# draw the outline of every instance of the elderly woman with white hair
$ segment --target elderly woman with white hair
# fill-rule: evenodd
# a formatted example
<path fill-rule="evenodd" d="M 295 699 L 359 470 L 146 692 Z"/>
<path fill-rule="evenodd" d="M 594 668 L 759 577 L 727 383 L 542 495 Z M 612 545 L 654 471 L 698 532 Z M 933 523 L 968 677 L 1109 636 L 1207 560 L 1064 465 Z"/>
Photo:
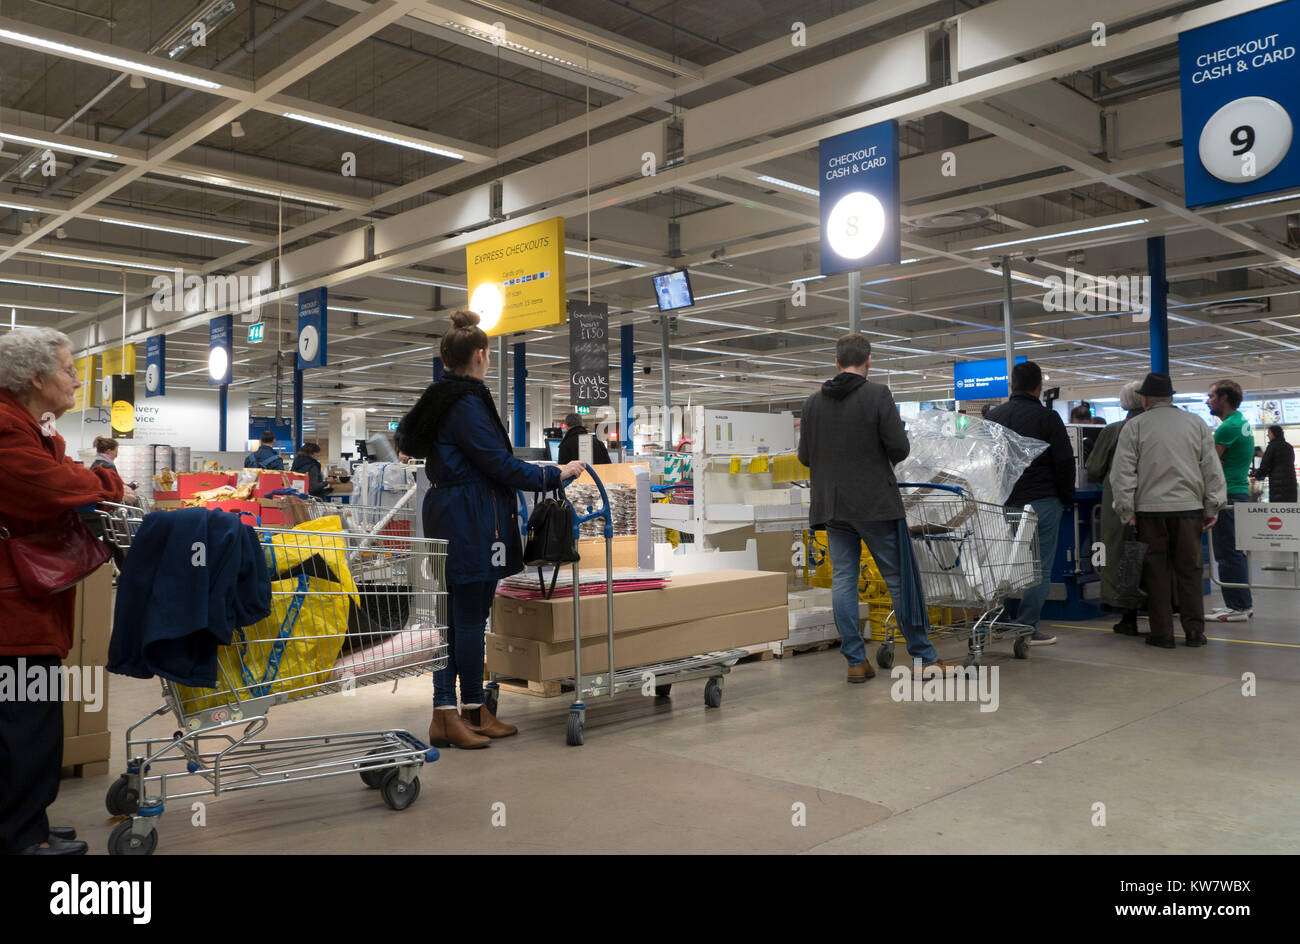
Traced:
<path fill-rule="evenodd" d="M 1118 565 L 1124 540 L 1124 525 L 1114 510 L 1109 474 L 1119 436 L 1126 422 L 1143 412 L 1143 403 L 1138 391 L 1141 381 L 1131 381 L 1122 388 L 1120 395 L 1120 406 L 1127 411 L 1125 420 L 1107 425 L 1099 434 L 1086 463 L 1089 479 L 1102 484 L 1100 537 L 1105 547 L 1105 563 L 1100 567 L 1101 587 L 1101 600 L 1104 605 L 1121 612 L 1121 618 L 1113 628 L 1116 633 L 1133 636 L 1138 635 L 1136 609 L 1126 607 L 1118 598 Z"/>
<path fill-rule="evenodd" d="M 53 329 L 13 329 L 0 338 L 0 673 L 15 685 L 25 686 L 34 673 L 50 679 L 72 644 L 75 588 L 56 591 L 29 566 L 35 547 L 44 539 L 75 559 L 73 544 L 91 539 L 75 514 L 77 508 L 102 501 L 121 502 L 124 486 L 114 469 L 103 467 L 89 470 L 65 455 L 65 442 L 55 429 L 55 420 L 74 405 L 74 394 L 81 385 L 73 363 L 69 338 Z M 35 698 L 0 697 L 0 854 L 83 854 L 87 847 L 70 828 L 50 827 L 45 810 L 57 797 L 62 759 L 62 706 L 58 692 L 48 693 L 42 685 L 43 696 Z"/>

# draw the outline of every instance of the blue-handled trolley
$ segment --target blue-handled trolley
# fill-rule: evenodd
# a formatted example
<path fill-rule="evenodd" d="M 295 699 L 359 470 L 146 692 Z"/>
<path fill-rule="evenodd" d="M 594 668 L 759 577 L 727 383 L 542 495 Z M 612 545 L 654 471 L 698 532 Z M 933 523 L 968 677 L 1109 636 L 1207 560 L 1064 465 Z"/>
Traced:
<path fill-rule="evenodd" d="M 598 674 L 583 675 L 581 650 L 580 564 L 575 561 L 572 565 L 574 603 L 574 677 L 563 681 L 573 686 L 574 699 L 568 715 L 566 741 L 569 746 L 581 746 L 585 740 L 585 716 L 588 698 L 606 696 L 611 699 L 621 692 L 652 689 L 656 698 L 668 697 L 673 683 L 707 678 L 704 693 L 705 707 L 716 708 L 721 705 L 723 678 L 737 662 L 748 654 L 746 650 L 736 649 L 697 655 L 672 661 L 616 670 L 613 593 L 613 525 L 609 499 L 604 485 L 592 467 L 587 464 L 586 469 L 600 494 L 601 507 L 595 510 L 589 506 L 584 514 L 574 509 L 574 540 L 578 540 L 582 524 L 602 518 L 606 557 L 605 583 L 608 660 L 607 671 Z M 499 687 L 491 681 L 486 687 L 485 703 L 495 715 L 499 697 Z M 527 510 L 521 501 L 521 515 L 526 526 Z"/>

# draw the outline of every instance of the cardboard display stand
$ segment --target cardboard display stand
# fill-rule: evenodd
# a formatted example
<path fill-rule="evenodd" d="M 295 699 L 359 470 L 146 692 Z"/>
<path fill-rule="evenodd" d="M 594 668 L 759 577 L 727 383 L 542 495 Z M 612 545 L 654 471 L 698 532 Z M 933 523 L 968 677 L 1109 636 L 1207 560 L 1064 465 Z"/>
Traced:
<path fill-rule="evenodd" d="M 63 705 L 64 740 L 62 761 L 64 772 L 85 776 L 95 776 L 109 773 L 111 734 L 108 725 L 108 675 L 106 666 L 112 623 L 112 564 L 105 564 L 75 587 L 76 597 L 72 646 L 63 665 L 85 677 L 88 671 L 97 674 L 98 711 L 90 711 L 84 690 L 77 701 L 65 697 Z"/>

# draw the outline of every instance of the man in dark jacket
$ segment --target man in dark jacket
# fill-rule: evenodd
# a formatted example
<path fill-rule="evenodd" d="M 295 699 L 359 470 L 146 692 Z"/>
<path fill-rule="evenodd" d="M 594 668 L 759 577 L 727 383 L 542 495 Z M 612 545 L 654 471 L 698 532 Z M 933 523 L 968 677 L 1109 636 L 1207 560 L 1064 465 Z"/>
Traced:
<path fill-rule="evenodd" d="M 911 447 L 889 387 L 867 381 L 871 344 L 860 334 L 846 334 L 836 342 L 836 375 L 808 398 L 802 410 L 798 458 L 811 472 L 810 527 L 826 529 L 832 566 L 832 604 L 851 683 L 863 682 L 874 675 L 860 632 L 858 585 L 863 540 L 888 586 L 910 656 L 925 666 L 936 665 L 945 670 L 926 634 L 925 608 L 893 467 L 908 455 Z"/>
<path fill-rule="evenodd" d="M 1048 645 L 1056 643 L 1056 636 L 1039 631 L 1038 623 L 1051 586 L 1051 569 L 1055 556 L 1061 522 L 1065 508 L 1073 504 L 1075 472 L 1074 458 L 1064 424 L 1054 410 L 1041 405 L 1042 370 L 1035 362 L 1027 361 L 1014 366 L 1011 379 L 1011 396 L 1008 401 L 990 411 L 986 420 L 998 423 L 1019 434 L 1048 443 L 1049 449 L 1037 457 L 1022 474 L 1005 504 L 1016 509 L 1030 504 L 1037 514 L 1042 578 L 1039 584 L 1026 591 L 1021 598 L 1017 622 L 1034 627 L 1030 645 Z"/>
<path fill-rule="evenodd" d="M 323 497 L 331 493 L 333 489 L 331 483 L 326 481 L 318 457 L 321 449 L 317 443 L 310 441 L 305 441 L 295 457 L 290 472 L 308 475 L 308 493 L 314 497 Z"/>
<path fill-rule="evenodd" d="M 1295 455 L 1293 446 L 1286 440 L 1281 426 L 1276 424 L 1267 427 L 1268 445 L 1257 469 L 1251 474 L 1257 479 L 1267 478 L 1269 483 L 1268 502 L 1273 503 L 1295 503 L 1297 499 L 1297 479 L 1295 471 Z"/>
<path fill-rule="evenodd" d="M 566 432 L 558 450 L 558 461 L 563 464 L 579 459 L 579 440 L 581 436 L 590 435 L 587 429 L 582 423 L 582 417 L 575 413 L 569 413 L 565 419 Z M 593 439 L 593 465 L 600 464 L 609 464 L 611 460 L 606 447 L 598 437 Z"/>
<path fill-rule="evenodd" d="M 283 460 L 275 450 L 274 445 L 276 438 L 274 432 L 267 430 L 261 434 L 259 448 L 245 458 L 244 468 L 257 468 L 269 471 L 284 471 Z"/>

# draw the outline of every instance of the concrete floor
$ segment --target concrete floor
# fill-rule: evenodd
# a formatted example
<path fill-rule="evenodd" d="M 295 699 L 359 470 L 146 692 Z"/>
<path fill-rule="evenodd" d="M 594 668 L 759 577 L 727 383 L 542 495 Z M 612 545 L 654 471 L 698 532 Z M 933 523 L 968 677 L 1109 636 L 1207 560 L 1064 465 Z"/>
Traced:
<path fill-rule="evenodd" d="M 158 854 L 419 852 L 1234 853 L 1300 853 L 1300 634 L 1296 633 L 1295 592 L 1257 593 L 1254 622 L 1213 626 L 1207 648 L 1165 651 L 1109 632 L 1110 621 L 1050 625 L 1060 643 L 1033 649 L 1029 661 L 1014 661 L 1003 644 L 986 661 L 1000 668 L 1000 707 L 983 714 L 974 703 L 895 703 L 885 672 L 862 686 L 847 686 L 838 649 L 737 666 L 727 680 L 721 709 L 703 708 L 703 681 L 677 685 L 669 702 L 630 694 L 589 710 L 586 746 L 569 749 L 563 741 L 568 699 L 502 694 L 501 716 L 522 727 L 519 735 L 475 752 L 447 751 L 421 774 L 422 795 L 406 812 L 392 812 L 354 775 L 230 794 L 206 802 L 206 826 L 193 826 L 189 800 L 172 802 L 160 821 Z M 423 678 L 275 708 L 268 737 L 399 726 L 425 736 L 430 714 L 430 682 Z M 106 788 L 121 770 L 124 727 L 160 703 L 157 682 L 113 677 L 109 710 L 115 738 L 112 775 L 64 782 L 50 818 L 77 828 L 102 853 L 112 824 L 102 806 Z M 1241 694 L 1245 672 L 1255 673 L 1257 695 Z M 964 642 L 942 642 L 941 655 L 959 657 Z M 168 735 L 176 722 L 164 717 L 148 729 Z M 1095 803 L 1105 804 L 1106 826 L 1093 826 Z M 792 824 L 794 804 L 804 804 L 807 825 Z M 497 803 L 505 803 L 505 826 L 492 825 Z"/>

